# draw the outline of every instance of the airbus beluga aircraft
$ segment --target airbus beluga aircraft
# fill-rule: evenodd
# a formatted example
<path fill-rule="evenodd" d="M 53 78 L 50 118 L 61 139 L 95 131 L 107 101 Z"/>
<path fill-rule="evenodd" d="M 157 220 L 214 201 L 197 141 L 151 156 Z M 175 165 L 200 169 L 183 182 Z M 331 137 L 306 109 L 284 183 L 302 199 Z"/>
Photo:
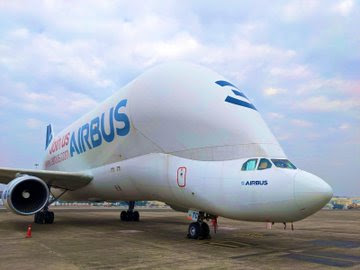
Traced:
<path fill-rule="evenodd" d="M 176 210 L 187 212 L 193 220 L 188 229 L 188 238 L 205 238 L 209 236 L 209 228 L 206 221 L 220 216 L 237 220 L 267 222 L 294 222 L 313 214 L 324 206 L 332 196 L 332 188 L 319 177 L 297 168 L 287 158 L 278 142 L 265 123 L 257 109 L 247 97 L 242 89 L 237 87 L 224 77 L 204 67 L 186 63 L 168 63 L 153 68 L 131 82 L 84 116 L 54 136 L 51 125 L 47 128 L 46 151 L 42 170 L 0 168 L 0 183 L 8 184 L 1 197 L 5 206 L 14 213 L 22 215 L 34 215 L 35 223 L 54 223 L 54 213 L 48 210 L 48 206 L 58 198 L 68 201 L 129 201 L 129 210 L 121 212 L 120 217 L 122 221 L 139 221 L 139 213 L 134 210 L 134 202 L 141 200 L 156 200 L 164 202 Z"/>

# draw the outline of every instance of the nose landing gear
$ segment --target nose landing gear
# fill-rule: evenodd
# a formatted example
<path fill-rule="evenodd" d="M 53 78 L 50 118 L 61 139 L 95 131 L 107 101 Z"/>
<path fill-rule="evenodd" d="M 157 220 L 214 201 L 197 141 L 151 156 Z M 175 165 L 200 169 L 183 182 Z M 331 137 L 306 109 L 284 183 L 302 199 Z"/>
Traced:
<path fill-rule="evenodd" d="M 189 225 L 187 237 L 191 239 L 201 239 L 199 240 L 205 239 L 209 239 L 210 237 L 210 231 L 209 227 L 207 223 L 203 221 L 202 222 L 198 221 L 197 222 L 193 222 Z"/>
<path fill-rule="evenodd" d="M 210 229 L 208 225 L 204 220 L 208 220 L 212 218 L 217 218 L 204 213 L 205 212 L 199 212 L 198 216 L 197 221 L 193 222 L 189 224 L 187 237 L 191 239 L 197 239 L 201 240 L 205 239 L 209 239 L 211 238 L 210 233 Z"/>

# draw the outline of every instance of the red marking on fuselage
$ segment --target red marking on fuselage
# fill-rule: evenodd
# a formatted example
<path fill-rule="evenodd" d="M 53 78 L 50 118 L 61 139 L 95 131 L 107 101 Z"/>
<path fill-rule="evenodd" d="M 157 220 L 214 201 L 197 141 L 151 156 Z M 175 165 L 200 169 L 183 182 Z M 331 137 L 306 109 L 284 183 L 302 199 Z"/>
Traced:
<path fill-rule="evenodd" d="M 59 139 L 54 140 L 50 148 L 49 153 L 51 155 L 56 152 L 65 147 L 69 144 L 70 136 L 70 132 L 67 133 L 67 134 L 62 137 L 58 138 Z"/>

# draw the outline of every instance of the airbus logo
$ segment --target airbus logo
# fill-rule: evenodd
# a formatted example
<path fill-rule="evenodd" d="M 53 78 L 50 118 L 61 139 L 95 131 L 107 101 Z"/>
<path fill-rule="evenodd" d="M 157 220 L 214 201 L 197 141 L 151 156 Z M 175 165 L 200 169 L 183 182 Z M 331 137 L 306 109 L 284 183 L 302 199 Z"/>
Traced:
<path fill-rule="evenodd" d="M 229 87 L 234 88 L 236 89 L 231 89 L 233 93 L 234 94 L 238 97 L 236 98 L 232 96 L 227 96 L 225 100 L 225 102 L 227 102 L 236 105 L 242 106 L 251 109 L 258 111 L 257 110 L 255 107 L 249 100 L 245 95 L 244 93 L 240 92 L 238 88 L 229 82 L 222 80 L 221 80 L 214 82 L 218 85 L 222 87 L 231 86 Z"/>
<path fill-rule="evenodd" d="M 241 181 L 241 185 L 248 186 L 264 186 L 268 185 L 268 181 L 266 180 L 257 180 L 253 181 Z"/>
<path fill-rule="evenodd" d="M 110 143 L 114 140 L 116 136 L 125 136 L 129 133 L 130 129 L 130 121 L 126 113 L 120 112 L 121 109 L 126 107 L 127 103 L 127 99 L 122 99 L 115 107 L 111 107 L 106 118 L 105 112 L 79 127 L 77 131 L 73 131 L 71 136 L 70 143 L 70 154 L 72 158 L 76 152 L 78 155 L 97 147 L 101 146 L 103 142 Z M 106 121 L 108 121 L 109 127 L 109 131 L 106 131 Z M 117 125 L 122 126 L 124 127 L 118 127 Z"/>
<path fill-rule="evenodd" d="M 45 169 L 56 164 L 64 161 L 76 155 L 80 155 L 90 150 L 100 146 L 105 142 L 110 143 L 114 141 L 117 136 L 124 137 L 130 132 L 130 121 L 126 113 L 120 111 L 127 106 L 127 99 L 122 99 L 116 106 L 109 109 L 106 116 L 105 112 L 80 126 L 75 130 L 66 134 L 52 142 L 49 152 L 51 158 L 45 161 Z M 48 128 L 48 134 L 51 134 L 51 128 Z M 52 135 L 46 139 L 51 141 Z"/>

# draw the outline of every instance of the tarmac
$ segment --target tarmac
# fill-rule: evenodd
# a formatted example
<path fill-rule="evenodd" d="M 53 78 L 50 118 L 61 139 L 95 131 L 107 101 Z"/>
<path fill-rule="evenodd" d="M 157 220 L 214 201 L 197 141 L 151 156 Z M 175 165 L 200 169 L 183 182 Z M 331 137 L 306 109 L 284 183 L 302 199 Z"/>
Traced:
<path fill-rule="evenodd" d="M 69 209 L 53 207 L 55 214 L 55 224 L 33 225 L 33 217 L 18 216 L 4 210 L 0 210 L 0 269 L 161 269 L 308 269 L 360 269 L 360 211 L 345 211 L 323 210 L 308 218 L 294 224 L 295 230 L 284 230 L 283 224 L 275 224 L 268 230 L 265 223 L 245 222 L 219 218 L 218 223 L 218 230 L 215 235 L 211 226 L 211 239 L 203 240 L 191 240 L 186 237 L 189 222 L 185 214 L 167 209 L 152 209 L 140 210 L 140 222 L 120 222 L 119 217 L 120 208 L 82 207 Z M 29 224 L 32 224 L 32 238 L 24 238 Z"/>

